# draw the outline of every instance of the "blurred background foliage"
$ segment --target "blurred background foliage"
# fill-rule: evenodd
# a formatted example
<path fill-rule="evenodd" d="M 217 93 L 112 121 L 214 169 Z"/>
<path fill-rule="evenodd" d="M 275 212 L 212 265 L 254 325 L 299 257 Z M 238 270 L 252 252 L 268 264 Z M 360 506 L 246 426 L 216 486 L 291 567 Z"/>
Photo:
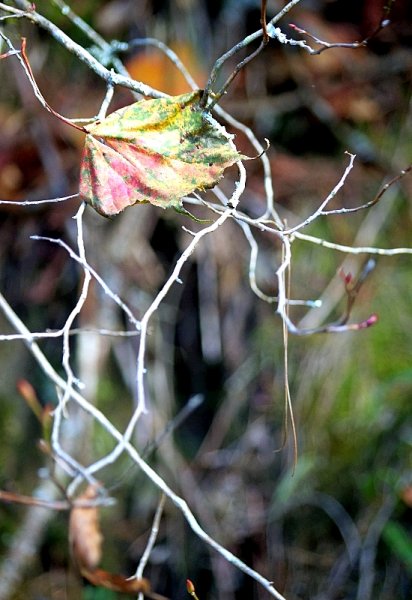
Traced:
<path fill-rule="evenodd" d="M 139 425 L 136 441 L 141 449 L 153 441 L 194 394 L 201 394 L 202 403 L 147 456 L 150 463 L 186 499 L 208 532 L 272 581 L 289 600 L 409 600 L 412 596 L 412 426 L 411 259 L 407 256 L 381 257 L 361 290 L 351 319 L 361 320 L 377 312 L 379 324 L 362 332 L 289 338 L 289 380 L 298 436 L 299 459 L 294 469 L 290 424 L 285 428 L 282 326 L 272 307 L 254 296 L 247 281 L 249 246 L 237 224 L 229 223 L 204 242 L 183 273 L 183 285 L 175 287 L 157 313 L 149 340 L 149 412 Z M 392 9 L 390 25 L 359 50 L 334 49 L 315 56 L 273 42 L 237 78 L 221 104 L 234 116 L 251 126 L 261 140 L 268 137 L 278 211 L 292 225 L 315 210 L 340 178 L 346 164 L 345 150 L 358 154 L 355 167 L 333 206 L 354 206 L 372 199 L 383 183 L 412 161 L 411 75 L 412 71 L 412 4 L 406 0 L 397 0 Z M 215 59 L 259 26 L 260 4 L 257 0 L 73 0 L 70 7 L 108 40 L 155 37 L 173 47 L 202 87 Z M 33 332 L 62 327 L 79 291 L 79 271 L 61 248 L 29 239 L 30 234 L 50 235 L 74 243 L 72 219 L 78 200 L 61 204 L 23 208 L 0 204 L 0 284 L 6 298 Z M 43 112 L 15 59 L 1 60 L 0 115 L 0 199 L 38 199 L 77 193 L 82 135 Z M 167 277 L 177 256 L 190 238 L 181 228 L 185 218 L 145 206 L 133 208 L 110 222 L 86 211 L 86 246 L 89 262 L 139 316 Z M 42 429 L 15 387 L 20 379 L 29 380 L 43 406 L 54 402 L 55 392 L 19 341 L 0 344 L 0 488 L 30 495 L 47 460 L 37 446 Z M 269 596 L 196 539 L 173 506 L 167 505 L 158 541 L 146 572 L 155 590 L 175 600 L 186 599 L 185 578 L 193 579 L 200 600 L 265 600 Z M 100 477 L 119 503 L 102 513 L 106 569 L 131 574 L 144 548 L 159 494 L 125 457 Z M 9 35 L 28 37 L 28 53 L 40 88 L 54 109 L 70 117 L 96 115 L 105 92 L 103 83 L 44 32 L 21 20 L 4 24 Z M 88 393 L 121 429 L 126 425 L 133 401 L 136 340 L 84 334 L 73 339 L 73 352 L 80 378 L 87 383 Z M 340 316 L 346 303 L 339 268 L 356 274 L 366 257 L 349 258 L 330 249 L 295 241 L 291 289 L 292 298 L 323 299 L 322 309 L 291 308 L 291 317 L 307 328 Z M 387 247 L 410 246 L 412 178 L 409 174 L 367 213 L 318 219 L 306 232 L 338 243 Z M 66 515 L 57 512 L 53 518 L 14 598 L 107 600 L 121 596 L 81 583 L 69 561 Z M 328 41 L 356 41 L 370 34 L 382 18 L 383 0 L 303 0 L 280 25 L 293 38 L 290 21 Z M 189 90 L 176 70 L 155 48 L 135 49 L 122 57 L 132 76 L 172 95 Z M 122 328 L 129 325 L 95 285 L 76 326 Z M 260 233 L 258 279 L 264 293 L 276 294 L 274 271 L 281 256 L 273 238 Z M 255 217 L 264 211 L 263 177 L 258 160 L 247 163 L 249 182 L 241 207 Z M 0 551 L 5 562 L 25 507 L 2 504 L 0 508 Z M 93 45 L 52 1 L 38 0 L 36 8 L 86 48 Z M 112 448 L 112 441 L 95 425 L 77 452 L 87 462 Z M 54 366 L 61 370 L 61 340 L 47 340 L 40 345 Z M 134 101 L 128 90 L 118 89 L 111 110 Z M 242 135 L 237 133 L 237 146 L 249 155 L 254 153 Z M 268 0 L 268 15 L 273 15 L 284 3 Z M 12 332 L 0 316 L 1 332 Z M 222 186 L 231 190 L 230 174 Z"/>

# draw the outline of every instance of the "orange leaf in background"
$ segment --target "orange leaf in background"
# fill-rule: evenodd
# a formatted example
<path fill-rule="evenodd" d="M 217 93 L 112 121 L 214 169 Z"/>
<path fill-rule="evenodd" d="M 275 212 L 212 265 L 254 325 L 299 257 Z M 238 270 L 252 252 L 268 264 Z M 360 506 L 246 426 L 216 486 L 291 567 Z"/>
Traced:
<path fill-rule="evenodd" d="M 143 51 L 137 53 L 128 60 L 125 65 L 131 77 L 139 81 L 143 81 L 150 86 L 172 96 L 183 94 L 189 90 L 189 86 L 184 77 L 167 56 L 162 52 L 155 48 L 148 47 Z M 207 77 L 206 72 L 201 67 L 196 57 L 196 51 L 192 46 L 187 43 L 174 43 L 169 46 L 176 54 L 196 81 L 200 88 L 206 83 Z"/>
<path fill-rule="evenodd" d="M 101 559 L 103 537 L 100 530 L 98 507 L 82 507 L 74 506 L 71 511 L 69 525 L 69 538 L 72 555 L 81 570 L 84 568 L 91 570 L 95 570 Z M 95 485 L 89 485 L 84 493 L 77 499 L 81 501 L 94 500 L 97 496 L 97 491 Z"/>

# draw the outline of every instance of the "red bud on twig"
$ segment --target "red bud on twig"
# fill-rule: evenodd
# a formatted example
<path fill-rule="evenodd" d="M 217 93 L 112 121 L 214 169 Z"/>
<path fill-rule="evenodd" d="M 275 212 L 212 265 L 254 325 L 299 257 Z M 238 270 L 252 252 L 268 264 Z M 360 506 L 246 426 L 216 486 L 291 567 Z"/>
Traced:
<path fill-rule="evenodd" d="M 302 34 L 306 34 L 307 32 L 303 29 L 292 23 L 289 23 L 289 27 L 298 33 Z"/>
<path fill-rule="evenodd" d="M 357 328 L 359 329 L 363 329 L 368 328 L 378 322 L 378 314 L 374 313 L 371 315 L 365 320 L 359 323 Z"/>
<path fill-rule="evenodd" d="M 189 579 L 187 579 L 186 582 L 186 587 L 188 592 L 195 600 L 199 600 L 196 594 L 195 589 L 193 582 Z"/>

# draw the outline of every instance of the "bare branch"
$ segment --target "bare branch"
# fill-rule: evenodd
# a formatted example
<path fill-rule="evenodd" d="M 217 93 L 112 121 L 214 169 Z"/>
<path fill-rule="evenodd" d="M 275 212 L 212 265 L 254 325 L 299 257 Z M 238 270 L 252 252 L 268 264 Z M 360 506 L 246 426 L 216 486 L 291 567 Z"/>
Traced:
<path fill-rule="evenodd" d="M 383 29 L 390 25 L 389 16 L 395 0 L 389 0 L 383 7 L 381 20 L 371 34 L 359 42 L 338 42 L 330 43 L 320 39 L 303 29 L 291 23 L 289 26 L 295 31 L 310 38 L 321 47 L 317 49 L 313 49 L 304 42 L 302 43 L 297 43 L 293 40 L 289 40 L 281 43 L 289 43 L 292 45 L 299 45 L 311 54 L 314 55 L 318 55 L 326 50 L 334 48 L 338 48 L 355 49 L 366 46 L 370 40 L 377 36 Z M 274 37 L 277 37 L 277 31 Z"/>
<path fill-rule="evenodd" d="M 387 249 L 375 247 L 363 246 L 358 247 L 354 246 L 343 245 L 305 234 L 296 232 L 293 237 L 338 251 L 354 255 L 364 254 L 368 254 L 386 256 L 392 256 L 406 254 L 412 254 L 412 248 L 393 248 Z"/>
<path fill-rule="evenodd" d="M 294 233 L 305 227 L 318 218 L 323 215 L 328 214 L 328 212 L 324 210 L 325 208 L 337 194 L 339 190 L 343 187 L 348 176 L 353 167 L 354 162 L 356 155 L 351 154 L 347 152 L 350 158 L 349 164 L 346 168 L 344 173 L 341 178 L 337 184 L 322 203 L 318 209 L 314 212 L 306 219 L 301 223 L 283 232 L 286 236 Z"/>
<path fill-rule="evenodd" d="M 50 204 L 62 202 L 73 199 L 78 197 L 78 194 L 72 194 L 72 195 L 56 198 L 40 200 L 26 200 L 22 201 L 8 200 L 0 200 L 0 205 L 24 206 L 37 205 L 46 204 Z"/>
<path fill-rule="evenodd" d="M 350 331 L 357 331 L 368 328 L 376 323 L 378 319 L 376 314 L 372 314 L 366 319 L 360 322 L 348 324 L 347 321 L 356 296 L 358 288 L 355 284 L 354 288 L 355 292 L 348 302 L 346 310 L 343 316 L 336 322 L 325 324 L 315 328 L 302 329 L 297 327 L 290 318 L 288 312 L 286 278 L 286 274 L 291 264 L 292 256 L 290 240 L 285 236 L 283 241 L 284 245 L 284 259 L 276 272 L 278 284 L 278 306 L 276 311 L 286 325 L 289 332 L 299 336 L 307 336 L 319 333 L 340 333 Z M 372 270 L 367 262 L 364 273 L 360 274 L 359 285 L 363 282 L 367 274 Z"/>
<path fill-rule="evenodd" d="M 140 322 L 135 317 L 131 310 L 121 299 L 116 293 L 111 290 L 111 289 L 94 269 L 81 257 L 74 252 L 63 240 L 41 236 L 31 236 L 31 239 L 41 241 L 45 241 L 56 244 L 62 247 L 67 251 L 71 258 L 80 264 L 84 269 L 88 271 L 99 284 L 107 295 L 124 311 L 130 321 L 136 329 L 136 331 L 140 331 Z M 58 337 L 62 333 L 57 331 L 52 337 Z M 52 336 L 49 332 L 46 336 Z M 41 337 L 38 333 L 37 337 Z"/>
<path fill-rule="evenodd" d="M 250 44 L 264 35 L 264 30 L 261 29 L 246 37 L 218 59 L 216 61 L 212 69 L 200 104 L 205 108 L 208 104 L 209 96 L 213 98 L 208 108 L 212 108 L 225 92 L 227 88 L 239 71 L 261 52 L 266 44 L 262 43 L 256 50 L 237 65 L 234 70 L 220 90 L 215 96 L 211 91 L 221 70 L 225 62 Z M 297 4 L 302 0 L 292 0 L 266 25 L 266 32 L 269 32 L 269 26 L 273 26 L 278 21 Z"/>
<path fill-rule="evenodd" d="M 142 556 L 133 578 L 138 579 L 142 579 L 144 570 L 146 566 L 150 556 L 157 538 L 161 518 L 165 502 L 166 496 L 162 493 L 159 501 L 153 521 L 151 530 L 149 538 L 147 542 L 145 550 Z M 140 592 L 138 596 L 138 600 L 144 600 L 143 592 Z"/>
<path fill-rule="evenodd" d="M 21 11 L 15 9 L 0 2 L 0 9 L 10 12 L 17 16 L 24 17 L 49 32 L 55 40 L 85 63 L 92 71 L 107 83 L 111 83 L 125 87 L 142 95 L 154 98 L 166 97 L 165 94 L 142 83 L 120 74 L 112 72 L 106 68 L 85 49 L 75 42 L 53 23 L 34 10 L 32 4 L 26 0 L 15 0 L 16 5 L 21 7 Z"/>

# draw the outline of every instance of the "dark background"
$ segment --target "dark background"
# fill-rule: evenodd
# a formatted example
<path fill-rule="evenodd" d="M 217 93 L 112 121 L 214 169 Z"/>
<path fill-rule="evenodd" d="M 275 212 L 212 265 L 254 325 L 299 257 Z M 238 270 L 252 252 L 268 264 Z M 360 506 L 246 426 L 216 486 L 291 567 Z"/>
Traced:
<path fill-rule="evenodd" d="M 203 403 L 147 458 L 177 493 L 184 496 L 208 533 L 273 582 L 288 600 L 407 600 L 412 596 L 411 481 L 412 420 L 411 259 L 407 256 L 381 257 L 360 291 L 351 320 L 359 321 L 376 312 L 380 322 L 366 331 L 289 338 L 289 382 L 298 438 L 298 462 L 294 468 L 291 428 L 285 422 L 282 325 L 273 308 L 252 294 L 248 280 L 249 247 L 239 227 L 231 222 L 207 240 L 184 268 L 182 286 L 175 286 L 153 322 L 148 351 L 149 414 L 139 426 L 137 443 L 140 449 L 156 437 L 194 394 L 202 394 Z M 272 42 L 236 79 L 221 104 L 234 116 L 252 127 L 259 139 L 269 138 L 277 209 L 291 225 L 310 215 L 336 184 L 347 165 L 345 150 L 357 154 L 356 165 L 333 206 L 355 206 L 371 200 L 383 184 L 411 162 L 412 5 L 406 0 L 396 0 L 387 26 L 362 49 L 331 49 L 318 56 Z M 74 243 L 73 215 L 79 203 L 76 199 L 66 203 L 33 207 L 0 205 L 0 291 L 33 332 L 62 327 L 79 293 L 79 270 L 60 247 L 30 240 L 30 235 L 50 235 Z M 72 1 L 71 7 L 108 40 L 155 36 L 173 47 L 202 87 L 216 58 L 259 27 L 260 9 L 258 1 Z M 46 113 L 39 105 L 15 58 L 2 60 L 0 166 L 0 199 L 9 200 L 40 199 L 76 193 L 83 136 Z M 146 206 L 131 208 L 112 222 L 86 211 L 86 247 L 90 263 L 139 316 L 161 286 L 188 240 L 180 225 L 193 226 L 186 218 Z M 200 600 L 266 600 L 269 595 L 198 540 L 172 505 L 167 503 L 158 540 L 146 572 L 155 590 L 175 600 L 186 599 L 185 578 L 193 580 Z M 30 495 L 37 486 L 39 469 L 49 461 L 36 446 L 42 430 L 15 386 L 22 377 L 32 384 L 42 405 L 55 402 L 55 391 L 19 341 L 0 344 L 0 488 Z M 105 539 L 103 568 L 131 575 L 144 548 L 159 495 L 150 482 L 123 458 L 100 477 L 119 503 L 101 514 Z M 84 117 L 96 114 L 105 92 L 104 83 L 42 31 L 22 20 L 7 23 L 6 30 L 17 43 L 21 34 L 28 38 L 28 54 L 39 86 L 50 104 L 65 116 Z M 410 247 L 412 178 L 409 174 L 370 211 L 319 219 L 304 232 L 341 244 L 389 247 Z M 120 595 L 82 583 L 69 558 L 66 515 L 54 512 L 13 598 L 79 598 L 109 600 Z M 97 404 L 121 428 L 127 424 L 132 401 L 136 341 L 100 337 L 95 348 L 96 360 L 86 362 L 81 341 L 73 341 L 73 359 Z M 292 320 L 309 328 L 339 317 L 345 306 L 343 284 L 337 273 L 346 255 L 301 241 L 294 242 L 291 297 L 324 300 L 323 309 L 291 308 Z M 279 23 L 287 37 L 300 37 L 287 25 L 290 21 L 327 41 L 354 42 L 371 35 L 384 15 L 382 0 L 304 0 Z M 133 50 L 122 57 L 134 78 L 176 96 L 189 88 L 156 48 Z M 96 285 L 76 326 L 121 328 L 129 325 Z M 264 293 L 276 294 L 275 272 L 281 252 L 271 236 L 256 233 L 260 249 L 257 277 Z M 242 209 L 256 217 L 264 212 L 263 178 L 259 161 L 250 161 Z M 3 503 L 0 507 L 0 552 L 5 561 L 26 508 Z M 86 464 L 109 450 L 111 441 L 100 429 L 92 427 L 80 450 Z M 49 2 L 37 1 L 37 9 L 87 48 L 91 42 Z M 40 345 L 56 369 L 61 369 L 61 340 L 47 340 Z M 130 91 L 117 89 L 111 110 L 134 101 Z M 346 258 L 344 270 L 357 272 L 367 257 Z M 256 154 L 242 134 L 237 134 L 236 145 L 248 155 Z M 269 17 L 284 4 L 268 1 Z M 229 60 L 224 69 L 222 81 L 236 64 Z M 223 183 L 230 193 L 231 171 Z M 13 331 L 2 318 L 2 332 Z"/>

